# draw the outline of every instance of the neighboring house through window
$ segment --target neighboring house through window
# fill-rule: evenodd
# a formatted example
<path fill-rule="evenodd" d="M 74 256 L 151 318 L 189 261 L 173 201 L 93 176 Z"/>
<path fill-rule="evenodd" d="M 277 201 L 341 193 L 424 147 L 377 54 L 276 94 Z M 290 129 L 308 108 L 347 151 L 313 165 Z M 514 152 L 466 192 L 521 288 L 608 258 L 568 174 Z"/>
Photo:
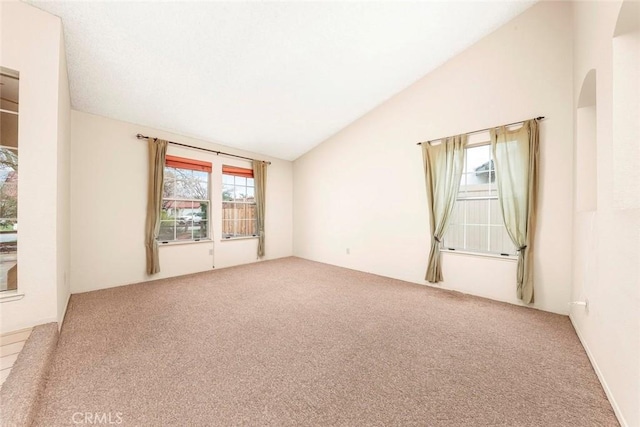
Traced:
<path fill-rule="evenodd" d="M 167 155 L 164 172 L 163 195 L 160 229 L 158 240 L 162 242 L 183 241 L 197 241 L 210 238 L 209 230 L 210 222 L 209 218 L 210 206 L 210 176 L 212 169 L 212 163 Z"/>
<path fill-rule="evenodd" d="M 224 165 L 222 178 L 223 180 L 222 205 L 222 237 L 228 239 L 242 237 L 253 237 L 257 236 L 256 212 L 255 191 L 253 173 L 252 169 Z"/>
<path fill-rule="evenodd" d="M 483 144 L 469 147 L 465 149 L 465 159 L 460 188 L 449 226 L 443 240 L 442 249 L 458 250 L 501 255 L 516 255 L 516 250 L 504 226 L 495 179 L 495 171 L 490 144 Z"/>

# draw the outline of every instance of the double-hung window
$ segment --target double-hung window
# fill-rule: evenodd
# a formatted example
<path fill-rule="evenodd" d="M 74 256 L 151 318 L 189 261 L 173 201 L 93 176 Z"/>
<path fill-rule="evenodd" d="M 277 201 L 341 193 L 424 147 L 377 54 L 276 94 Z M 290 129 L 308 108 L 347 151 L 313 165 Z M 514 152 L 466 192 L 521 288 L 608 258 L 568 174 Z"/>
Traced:
<path fill-rule="evenodd" d="M 229 239 L 241 237 L 254 237 L 257 235 L 255 188 L 252 169 L 224 165 L 222 177 L 223 181 L 222 204 L 222 238 Z"/>
<path fill-rule="evenodd" d="M 0 67 L 0 291 L 17 290 L 18 210 L 18 152 L 19 92 L 19 72 Z"/>
<path fill-rule="evenodd" d="M 465 151 L 464 167 L 460 187 L 450 223 L 442 243 L 444 249 L 493 254 L 507 256 L 516 254 L 516 249 L 511 240 L 504 225 L 495 180 L 495 171 L 490 144 L 481 144 L 468 147 Z"/>
<path fill-rule="evenodd" d="M 210 206 L 210 177 L 212 169 L 212 163 L 167 155 L 164 173 L 162 208 L 161 214 L 160 229 L 158 240 L 165 243 L 177 241 L 197 241 L 209 238 L 210 222 L 209 218 Z"/>

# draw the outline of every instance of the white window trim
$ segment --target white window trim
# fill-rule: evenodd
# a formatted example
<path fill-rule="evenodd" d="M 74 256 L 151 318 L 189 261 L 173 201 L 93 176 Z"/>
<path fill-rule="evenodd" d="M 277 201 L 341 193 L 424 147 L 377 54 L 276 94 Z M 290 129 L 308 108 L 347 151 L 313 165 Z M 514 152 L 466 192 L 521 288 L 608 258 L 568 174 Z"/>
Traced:
<path fill-rule="evenodd" d="M 257 239 L 260 237 L 256 235 L 252 235 L 250 236 L 241 236 L 235 237 L 221 238 L 220 241 L 222 242 L 231 241 L 242 240 Z"/>
<path fill-rule="evenodd" d="M 5 291 L 0 291 L 0 303 L 4 303 L 9 302 L 20 300 L 24 298 L 25 294 L 16 290 L 3 290 Z"/>
<path fill-rule="evenodd" d="M 208 237 L 209 238 L 204 238 L 197 240 L 180 240 L 166 241 L 162 241 L 158 240 L 158 243 L 159 247 L 167 246 L 182 245 L 196 244 L 203 243 L 210 243 L 214 240 L 213 239 Z"/>
<path fill-rule="evenodd" d="M 475 256 L 485 258 L 491 258 L 508 261 L 518 261 L 518 255 L 501 255 L 496 253 L 467 251 L 466 250 L 450 249 L 445 247 L 441 247 L 440 252 L 444 253 L 460 255 L 465 256 Z"/>

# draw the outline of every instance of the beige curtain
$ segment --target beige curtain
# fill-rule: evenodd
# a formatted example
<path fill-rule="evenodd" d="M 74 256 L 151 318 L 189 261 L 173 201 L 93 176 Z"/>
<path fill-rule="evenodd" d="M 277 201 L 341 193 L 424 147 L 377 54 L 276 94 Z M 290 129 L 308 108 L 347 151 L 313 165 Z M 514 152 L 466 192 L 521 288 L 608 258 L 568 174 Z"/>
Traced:
<path fill-rule="evenodd" d="M 148 196 L 146 226 L 145 235 L 147 272 L 150 276 L 160 271 L 157 240 L 159 232 L 160 224 L 163 189 L 163 183 L 165 160 L 168 141 L 149 138 L 148 142 L 149 164 Z"/>
<path fill-rule="evenodd" d="M 458 194 L 464 162 L 464 149 L 467 138 L 465 134 L 444 139 L 440 144 L 433 146 L 427 143 L 422 144 L 430 222 L 431 240 L 431 249 L 428 262 L 428 267 L 425 279 L 430 282 L 438 282 L 443 280 L 440 256 L 440 242 L 445 233 L 448 226 L 453 208 Z"/>
<path fill-rule="evenodd" d="M 255 190 L 256 212 L 256 217 L 258 237 L 258 245 L 257 254 L 258 258 L 264 257 L 265 251 L 265 203 L 266 187 L 267 163 L 257 160 L 253 160 L 252 164 L 253 170 Z"/>
<path fill-rule="evenodd" d="M 534 229 L 536 218 L 536 207 L 539 152 L 539 133 L 536 119 L 524 122 L 523 126 L 517 130 L 509 131 L 503 126 L 491 130 L 491 141 L 496 173 L 496 180 L 501 209 L 506 228 L 511 239 L 518 249 L 517 286 L 517 297 L 526 303 L 534 303 L 533 268 L 533 251 Z"/>

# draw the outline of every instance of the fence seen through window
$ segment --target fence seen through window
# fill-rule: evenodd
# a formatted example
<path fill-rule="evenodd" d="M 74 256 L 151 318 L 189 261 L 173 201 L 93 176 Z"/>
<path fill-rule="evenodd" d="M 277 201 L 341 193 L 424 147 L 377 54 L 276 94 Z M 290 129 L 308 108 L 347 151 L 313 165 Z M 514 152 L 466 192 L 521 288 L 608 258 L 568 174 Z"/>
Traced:
<path fill-rule="evenodd" d="M 256 210 L 255 193 L 255 187 L 252 169 L 248 169 L 229 166 L 223 166 L 222 219 L 222 236 L 226 239 L 245 237 L 257 236 Z"/>
<path fill-rule="evenodd" d="M 517 252 L 504 226 L 495 179 L 495 170 L 490 145 L 482 145 L 466 148 L 464 166 L 460 188 L 449 226 L 443 240 L 442 248 L 464 251 L 505 255 L 513 255 Z"/>

